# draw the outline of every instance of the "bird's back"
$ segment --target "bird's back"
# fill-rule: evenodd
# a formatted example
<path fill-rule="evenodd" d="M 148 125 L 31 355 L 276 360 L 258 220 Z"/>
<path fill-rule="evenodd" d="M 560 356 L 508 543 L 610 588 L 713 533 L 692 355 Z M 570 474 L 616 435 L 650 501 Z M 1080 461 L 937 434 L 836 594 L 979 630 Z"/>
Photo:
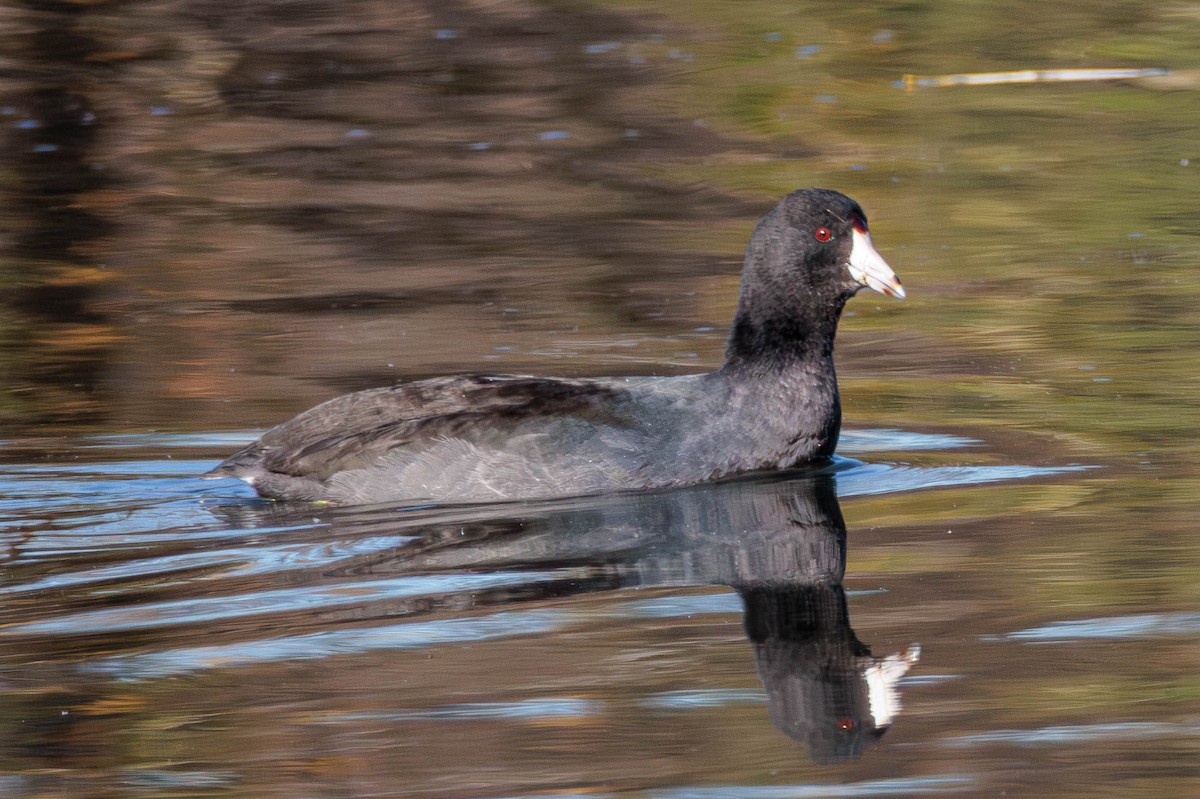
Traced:
<path fill-rule="evenodd" d="M 623 439 L 638 437 L 635 421 L 623 415 L 629 390 L 619 381 L 513 376 L 461 376 L 425 380 L 347 394 L 325 402 L 272 429 L 222 462 L 208 476 L 242 478 L 266 496 L 356 503 L 402 498 L 472 501 L 606 490 L 617 476 L 605 464 L 562 463 L 562 455 L 572 453 L 571 461 L 586 461 L 598 441 L 620 453 Z"/>

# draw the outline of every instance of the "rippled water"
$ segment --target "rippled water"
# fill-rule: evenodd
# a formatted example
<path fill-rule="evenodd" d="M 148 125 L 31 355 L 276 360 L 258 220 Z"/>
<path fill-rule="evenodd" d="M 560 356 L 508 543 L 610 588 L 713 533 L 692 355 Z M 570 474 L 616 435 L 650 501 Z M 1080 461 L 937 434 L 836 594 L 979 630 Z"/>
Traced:
<path fill-rule="evenodd" d="M 0 9 L 0 117 L 6 153 L 0 179 L 0 797 L 231 796 L 597 797 L 1194 796 L 1200 783 L 1200 565 L 1195 354 L 1200 342 L 1195 112 L 1200 54 L 1191 5 L 981 3 L 953 8 L 819 3 L 324 3 L 319 0 L 54 4 L 28 1 Z M 675 374 L 710 368 L 719 360 L 747 231 L 779 195 L 802 184 L 841 188 L 868 209 L 876 242 L 910 289 L 904 304 L 864 294 L 852 301 L 837 342 L 847 429 L 834 466 L 674 491 L 488 506 L 334 509 L 260 501 L 243 485 L 197 477 L 264 427 L 344 390 L 460 370 L 577 374 Z M 1056 68 L 1165 69 L 1144 80 L 904 88 L 905 77 Z"/>

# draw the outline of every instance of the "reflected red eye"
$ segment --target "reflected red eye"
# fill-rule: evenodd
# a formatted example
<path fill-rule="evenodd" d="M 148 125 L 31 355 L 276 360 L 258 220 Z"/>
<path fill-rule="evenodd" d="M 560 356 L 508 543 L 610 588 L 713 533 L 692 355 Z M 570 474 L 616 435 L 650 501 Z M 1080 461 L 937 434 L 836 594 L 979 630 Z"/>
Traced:
<path fill-rule="evenodd" d="M 833 237 L 829 229 L 824 227 L 818 227 L 814 233 L 815 237 L 818 241 L 824 242 L 828 241 Z"/>

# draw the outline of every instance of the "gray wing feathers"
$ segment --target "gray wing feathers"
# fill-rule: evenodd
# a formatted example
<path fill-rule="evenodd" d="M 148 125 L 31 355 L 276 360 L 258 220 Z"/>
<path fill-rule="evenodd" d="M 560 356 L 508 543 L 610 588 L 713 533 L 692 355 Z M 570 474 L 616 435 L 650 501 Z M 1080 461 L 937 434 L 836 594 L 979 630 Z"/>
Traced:
<path fill-rule="evenodd" d="M 448 439 L 465 434 L 484 423 L 495 426 L 533 416 L 567 412 L 582 413 L 612 404 L 595 402 L 602 397 L 610 399 L 621 389 L 599 381 L 510 376 L 461 376 L 426 380 L 358 392 L 327 401 L 268 431 L 262 438 L 225 459 L 210 475 L 250 478 L 263 472 L 323 481 L 339 472 L 372 466 L 398 447 Z"/>

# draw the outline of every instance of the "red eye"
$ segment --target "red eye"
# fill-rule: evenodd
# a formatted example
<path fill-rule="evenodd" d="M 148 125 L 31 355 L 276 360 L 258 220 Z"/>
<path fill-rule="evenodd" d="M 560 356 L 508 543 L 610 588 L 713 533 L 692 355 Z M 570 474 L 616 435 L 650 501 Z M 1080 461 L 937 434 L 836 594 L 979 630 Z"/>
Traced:
<path fill-rule="evenodd" d="M 829 229 L 824 227 L 818 227 L 814 234 L 816 239 L 821 242 L 827 242 L 833 237 Z"/>

